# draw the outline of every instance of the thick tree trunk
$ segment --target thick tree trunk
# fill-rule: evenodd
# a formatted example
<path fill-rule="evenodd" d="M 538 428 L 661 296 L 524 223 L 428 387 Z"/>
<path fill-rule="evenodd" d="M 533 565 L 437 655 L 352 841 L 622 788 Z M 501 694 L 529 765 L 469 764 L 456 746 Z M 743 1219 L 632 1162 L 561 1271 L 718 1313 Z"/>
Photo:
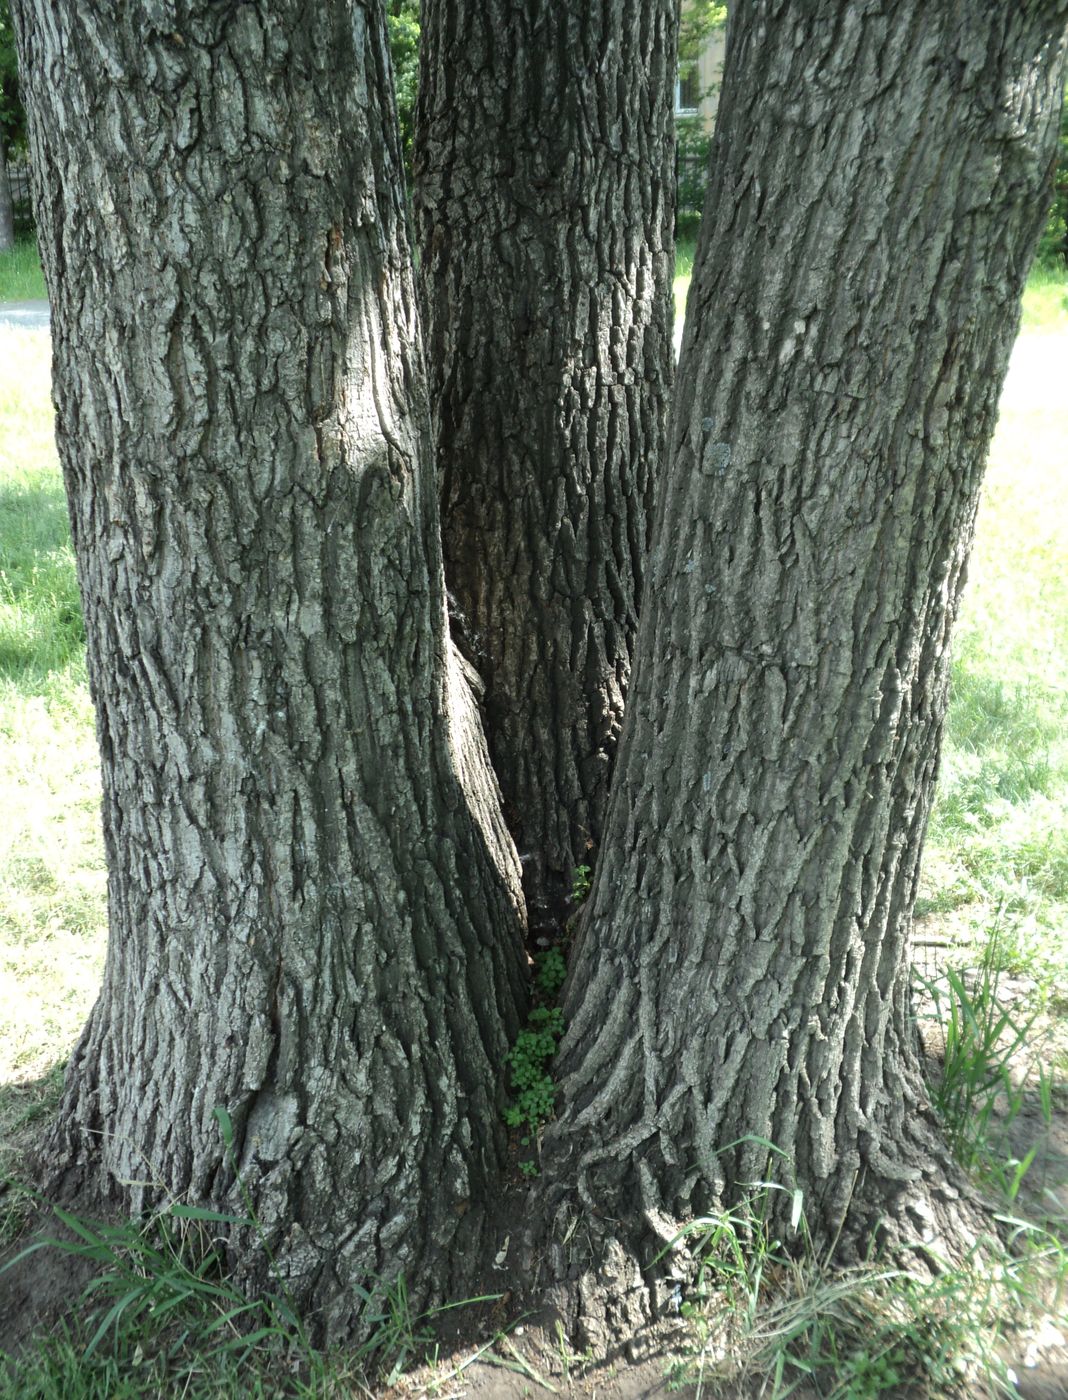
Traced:
<path fill-rule="evenodd" d="M 14 246 L 14 213 L 3 138 L 0 133 L 0 252 L 10 251 Z"/>
<path fill-rule="evenodd" d="M 738 1199 L 769 1171 L 800 1188 L 816 1247 L 866 1250 L 879 1217 L 894 1243 L 959 1245 L 977 1217 L 962 1200 L 926 1098 L 910 1014 L 907 945 L 923 836 L 935 780 L 947 686 L 948 640 L 964 576 L 982 471 L 1033 247 L 1045 213 L 1064 71 L 1065 0 L 964 7 L 953 0 L 851 1 L 813 5 L 756 0 L 732 6 L 729 51 L 646 602 L 607 835 L 566 995 L 560 1114 L 545 1146 L 562 1240 L 575 1209 L 600 1237 L 599 1253 L 570 1255 L 584 1231 L 550 1250 L 550 1271 L 595 1334 L 593 1299 L 614 1285 L 619 1325 L 656 1303 L 660 1287 L 641 1274 L 679 1220 Z M 774 1228 L 789 1230 L 790 1196 L 772 1196 Z"/>
<path fill-rule="evenodd" d="M 103 771 L 103 819 L 110 876 L 110 943 L 101 997 L 73 1058 L 52 1151 L 57 1168 L 96 1177 L 135 1207 L 162 1196 L 242 1206 L 213 1111 L 224 1106 L 235 1124 L 235 1163 L 289 1287 L 334 1336 L 355 1330 L 353 1286 L 404 1273 L 417 1301 L 463 1289 L 479 1255 L 504 1149 L 498 1103 L 504 1053 L 521 1017 L 525 980 L 518 862 L 505 830 L 462 665 L 449 651 L 427 412 L 383 20 L 379 0 L 279 1 L 268 8 L 191 3 L 163 22 L 166 6 L 18 3 L 44 265 L 52 298 L 58 432 L 82 587 Z"/>
<path fill-rule="evenodd" d="M 641 580 L 672 375 L 673 181 L 673 90 L 677 0 L 614 0 L 598 6 L 564 5 L 557 0 L 427 0 L 423 8 L 422 61 L 415 154 L 416 211 L 442 502 L 446 577 L 469 653 L 484 679 L 487 737 L 521 854 L 532 925 L 560 918 L 574 871 L 599 844 L 635 636 Z"/>

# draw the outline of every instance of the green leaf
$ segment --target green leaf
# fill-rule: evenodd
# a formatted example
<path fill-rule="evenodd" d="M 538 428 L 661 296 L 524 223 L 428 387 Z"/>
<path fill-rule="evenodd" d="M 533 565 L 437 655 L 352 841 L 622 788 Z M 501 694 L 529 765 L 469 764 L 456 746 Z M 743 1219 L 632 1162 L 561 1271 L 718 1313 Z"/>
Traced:
<path fill-rule="evenodd" d="M 88 1227 L 76 1217 L 56 1205 L 53 1212 L 59 1220 L 63 1223 L 75 1234 L 95 1249 L 110 1257 L 113 1252 L 103 1238 Z M 56 1241 L 56 1244 L 63 1248 L 63 1242 Z"/>
<path fill-rule="evenodd" d="M 234 1138 L 232 1119 L 224 1106 L 215 1106 L 213 1114 L 219 1125 L 221 1134 L 224 1144 L 228 1149 L 232 1149 Z"/>

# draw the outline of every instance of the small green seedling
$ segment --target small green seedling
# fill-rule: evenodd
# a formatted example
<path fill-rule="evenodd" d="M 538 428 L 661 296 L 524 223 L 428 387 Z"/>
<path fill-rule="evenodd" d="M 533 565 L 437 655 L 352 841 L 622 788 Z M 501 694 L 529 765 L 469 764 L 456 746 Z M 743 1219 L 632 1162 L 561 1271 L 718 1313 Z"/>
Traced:
<path fill-rule="evenodd" d="M 554 999 L 565 981 L 567 971 L 565 959 L 559 947 L 553 947 L 535 955 L 535 982 L 540 993 L 548 999 Z"/>
<path fill-rule="evenodd" d="M 571 895 L 571 902 L 577 906 L 582 904 L 589 895 L 591 888 L 591 867 L 586 864 L 580 864 L 574 868 Z"/>
<path fill-rule="evenodd" d="M 563 1032 L 563 1014 L 560 1008 L 537 1007 L 530 1014 L 527 1028 L 521 1032 L 507 1058 L 511 1072 L 510 1083 L 513 1099 L 503 1113 L 509 1127 L 524 1130 L 519 1143 L 525 1149 L 533 1145 L 542 1126 L 552 1117 L 555 1101 L 555 1090 L 548 1068 Z M 531 1157 L 520 1162 L 520 1169 L 526 1176 L 537 1175 L 537 1165 Z"/>

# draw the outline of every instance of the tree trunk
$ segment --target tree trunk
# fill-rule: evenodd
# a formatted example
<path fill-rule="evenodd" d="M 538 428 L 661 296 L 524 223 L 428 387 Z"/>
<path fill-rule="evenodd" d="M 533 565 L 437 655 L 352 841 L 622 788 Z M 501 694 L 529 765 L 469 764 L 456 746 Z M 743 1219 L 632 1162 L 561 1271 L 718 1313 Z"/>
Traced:
<path fill-rule="evenodd" d="M 448 648 L 435 486 L 383 17 L 379 0 L 279 1 L 267 8 L 191 3 L 165 21 L 160 7 L 20 0 L 16 8 L 30 121 L 38 223 L 53 312 L 57 425 L 82 588 L 103 772 L 103 820 L 109 869 L 110 938 L 103 990 L 72 1061 L 51 1154 L 56 1167 L 102 1183 L 134 1207 L 175 1196 L 242 1209 L 234 1164 L 289 1288 L 334 1337 L 360 1331 L 351 1287 L 406 1274 L 415 1304 L 463 1290 L 480 1255 L 505 1146 L 499 1116 L 503 1056 L 522 1018 L 525 984 L 518 863 L 504 828 L 463 666 Z M 224 1153 L 215 1108 L 234 1121 L 234 1157 Z M 249 1247 L 240 1265 L 253 1278 L 265 1266 Z"/>
<path fill-rule="evenodd" d="M 14 246 L 14 214 L 3 137 L 0 132 L 0 252 L 10 251 Z"/>
<path fill-rule="evenodd" d="M 599 843 L 631 661 L 643 569 L 672 376 L 673 130 L 676 0 L 617 0 L 591 7 L 546 0 L 427 0 L 423 8 L 422 62 L 414 166 L 425 322 L 441 486 L 445 568 L 458 630 L 484 680 L 487 736 L 520 852 L 532 925 L 552 924 L 565 911 L 574 869 Z"/>
<path fill-rule="evenodd" d="M 755 0 L 732 7 L 728 57 L 638 653 L 604 846 L 566 995 L 560 1114 L 545 1147 L 560 1241 L 577 1210 L 600 1242 L 588 1255 L 557 1242 L 548 1263 L 567 1304 L 597 1337 L 597 1299 L 614 1286 L 617 1328 L 661 1301 L 666 1283 L 641 1274 L 681 1220 L 738 1200 L 770 1171 L 800 1190 L 815 1247 L 856 1256 L 874 1240 L 959 1247 L 975 1223 L 929 1108 L 910 1015 L 908 937 L 946 702 L 949 631 L 958 606 L 982 474 L 1028 266 L 1046 209 L 1064 72 L 1065 0 L 963 7 L 952 0 L 840 0 L 815 6 Z M 789 1231 L 790 1194 L 772 1194 L 771 1228 Z"/>

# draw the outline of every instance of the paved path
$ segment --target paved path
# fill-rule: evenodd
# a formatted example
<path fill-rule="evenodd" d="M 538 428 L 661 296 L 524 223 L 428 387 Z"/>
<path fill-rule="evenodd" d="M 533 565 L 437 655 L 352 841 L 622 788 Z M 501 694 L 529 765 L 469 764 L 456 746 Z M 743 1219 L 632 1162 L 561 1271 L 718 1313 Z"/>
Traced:
<path fill-rule="evenodd" d="M 49 306 L 46 300 L 34 300 L 17 302 L 0 302 L 0 327 L 10 327 L 26 329 L 45 330 L 49 329 Z"/>

